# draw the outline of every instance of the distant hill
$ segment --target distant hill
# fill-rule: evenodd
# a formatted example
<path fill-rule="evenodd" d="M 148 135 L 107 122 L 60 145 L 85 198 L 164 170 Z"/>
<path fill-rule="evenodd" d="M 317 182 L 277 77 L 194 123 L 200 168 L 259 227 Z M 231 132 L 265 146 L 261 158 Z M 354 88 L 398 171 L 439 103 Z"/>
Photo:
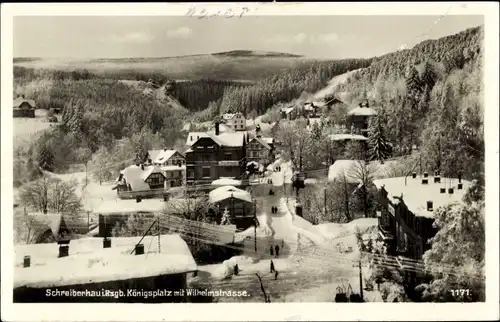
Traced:
<path fill-rule="evenodd" d="M 157 74 L 169 79 L 190 80 L 209 78 L 218 80 L 249 81 L 257 81 L 294 68 L 309 66 L 321 60 L 312 59 L 297 55 L 286 53 L 252 51 L 248 50 L 236 50 L 221 53 L 194 55 L 174 57 L 146 58 L 112 58 L 90 59 L 52 59 L 39 58 L 35 59 L 23 58 L 14 58 L 14 65 L 29 68 L 68 71 L 85 69 L 93 73 L 116 79 L 126 79 L 147 80 L 145 76 L 138 77 L 138 75 Z"/>
<path fill-rule="evenodd" d="M 235 51 L 222 52 L 218 53 L 214 53 L 211 55 L 218 56 L 223 56 L 244 57 L 284 57 L 295 58 L 304 57 L 301 55 L 292 54 L 288 53 L 272 52 L 261 51 L 241 50 L 233 50 Z"/>

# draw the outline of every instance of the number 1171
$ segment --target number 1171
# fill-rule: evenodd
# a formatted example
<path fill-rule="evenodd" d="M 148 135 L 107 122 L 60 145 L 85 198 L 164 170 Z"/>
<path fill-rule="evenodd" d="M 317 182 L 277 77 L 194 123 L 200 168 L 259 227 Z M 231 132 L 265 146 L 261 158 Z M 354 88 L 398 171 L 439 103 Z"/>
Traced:
<path fill-rule="evenodd" d="M 453 289 L 455 290 L 451 290 L 451 292 L 452 296 L 457 296 L 455 297 L 462 296 L 469 296 L 471 293 L 469 289 Z"/>

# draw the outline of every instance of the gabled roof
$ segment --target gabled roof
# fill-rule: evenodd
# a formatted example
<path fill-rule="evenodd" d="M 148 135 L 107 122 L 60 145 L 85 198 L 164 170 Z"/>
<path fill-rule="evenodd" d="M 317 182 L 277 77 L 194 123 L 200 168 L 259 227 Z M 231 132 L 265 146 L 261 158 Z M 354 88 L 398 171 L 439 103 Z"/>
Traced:
<path fill-rule="evenodd" d="M 262 139 L 264 138 L 254 137 L 250 142 L 254 141 L 254 140 L 258 142 L 267 149 L 270 150 L 271 148 L 267 142 Z"/>
<path fill-rule="evenodd" d="M 220 146 L 235 147 L 242 147 L 244 143 L 245 132 L 228 132 L 220 133 L 218 136 L 213 133 L 208 133 L 204 133 L 196 134 L 197 139 L 194 141 L 194 134 L 192 144 L 188 144 L 191 146 L 195 143 L 202 138 L 207 138 L 207 137 L 211 139 Z M 188 135 L 188 143 L 190 138 Z"/>
<path fill-rule="evenodd" d="M 248 202 L 252 202 L 252 198 L 250 193 L 244 190 L 239 189 L 233 186 L 223 186 L 212 190 L 209 194 L 209 200 L 212 204 L 232 197 L 238 199 Z"/>
<path fill-rule="evenodd" d="M 36 106 L 35 101 L 30 99 L 19 98 L 15 98 L 13 102 L 13 106 L 14 108 L 18 108 L 25 102 L 29 104 L 32 108 L 35 108 Z"/>
<path fill-rule="evenodd" d="M 359 106 L 351 110 L 347 113 L 348 115 L 361 116 L 372 116 L 377 114 L 377 113 L 373 108 L 367 107 L 359 107 Z"/>
<path fill-rule="evenodd" d="M 235 117 L 236 116 L 242 116 L 244 115 L 240 112 L 235 112 L 237 113 L 224 113 L 222 116 L 223 119 L 228 120 L 229 120 Z"/>
<path fill-rule="evenodd" d="M 188 146 L 192 146 L 199 138 L 204 137 L 209 137 L 209 133 L 205 132 L 189 132 L 187 138 L 186 145 Z"/>
<path fill-rule="evenodd" d="M 119 172 L 123 175 L 123 177 L 126 181 L 127 185 L 129 185 L 133 191 L 148 190 L 150 189 L 149 184 L 144 181 L 153 173 L 162 173 L 160 168 L 155 166 L 144 166 L 144 171 L 140 166 L 132 165 Z"/>
<path fill-rule="evenodd" d="M 150 157 L 153 163 L 156 163 L 161 164 L 169 160 L 174 154 L 178 152 L 177 150 L 165 149 L 163 150 L 152 150 L 148 151 Z"/>

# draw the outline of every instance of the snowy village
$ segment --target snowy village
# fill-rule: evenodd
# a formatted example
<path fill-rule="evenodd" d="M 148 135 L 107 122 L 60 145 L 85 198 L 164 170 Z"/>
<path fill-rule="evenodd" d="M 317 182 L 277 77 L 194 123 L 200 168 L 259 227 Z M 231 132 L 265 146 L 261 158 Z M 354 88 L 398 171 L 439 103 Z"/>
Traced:
<path fill-rule="evenodd" d="M 386 54 L 372 58 L 320 60 L 285 53 L 239 50 L 202 55 L 159 58 L 125 58 L 63 62 L 14 58 L 14 302 L 33 303 L 103 302 L 140 303 L 209 303 L 360 302 L 484 302 L 484 152 L 482 88 L 477 81 L 482 71 L 482 26 L 467 29 L 457 22 L 458 29 L 435 34 L 435 38 L 403 50 L 381 49 Z M 475 290 L 457 295 L 447 291 L 454 288 Z"/>

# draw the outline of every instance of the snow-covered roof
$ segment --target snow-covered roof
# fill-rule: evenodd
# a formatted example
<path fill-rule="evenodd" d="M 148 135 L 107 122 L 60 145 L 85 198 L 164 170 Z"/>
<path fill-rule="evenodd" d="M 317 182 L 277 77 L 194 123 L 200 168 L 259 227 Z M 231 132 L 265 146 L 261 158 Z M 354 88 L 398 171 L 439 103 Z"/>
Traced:
<path fill-rule="evenodd" d="M 239 189 L 233 186 L 228 185 L 217 188 L 213 190 L 209 193 L 209 199 L 210 203 L 215 203 L 232 197 L 249 202 L 252 202 L 252 198 L 250 193 L 244 190 Z"/>
<path fill-rule="evenodd" d="M 192 132 L 188 134 L 187 145 L 191 146 L 197 141 L 201 138 L 206 138 L 208 137 L 221 146 L 238 147 L 242 146 L 244 137 L 246 133 L 244 132 L 223 132 L 216 136 L 215 133 L 209 132 Z"/>
<path fill-rule="evenodd" d="M 243 114 L 239 112 L 235 113 L 224 113 L 222 116 L 223 119 L 228 120 L 233 119 L 235 117 L 243 117 Z"/>
<path fill-rule="evenodd" d="M 144 166 L 144 170 L 142 171 L 141 178 L 144 182 L 151 174 L 156 173 L 161 173 L 161 171 L 160 167 L 156 166 Z"/>
<path fill-rule="evenodd" d="M 368 139 L 368 138 L 362 135 L 354 134 L 331 134 L 329 137 L 332 139 L 330 140 L 339 141 L 346 140 L 350 140 L 367 141 Z"/>
<path fill-rule="evenodd" d="M 165 202 L 161 199 L 142 199 L 141 202 L 138 202 L 134 199 L 117 199 L 115 200 L 106 200 L 104 201 L 94 209 L 94 213 L 103 214 L 103 215 L 110 214 L 122 213 L 145 212 L 158 212 L 162 210 L 165 206 Z"/>
<path fill-rule="evenodd" d="M 339 179 L 344 174 L 347 182 L 352 183 L 357 183 L 358 179 L 354 178 L 352 169 L 360 161 L 356 160 L 337 160 L 329 167 L 328 176 L 328 181 L 334 181 Z"/>
<path fill-rule="evenodd" d="M 359 106 L 351 110 L 347 113 L 348 115 L 363 116 L 372 116 L 377 114 L 377 113 L 373 108 L 367 107 L 359 107 Z"/>
<path fill-rule="evenodd" d="M 189 132 L 187 138 L 186 145 L 188 146 L 192 146 L 199 138 L 203 137 L 207 137 L 210 135 L 206 132 Z"/>
<path fill-rule="evenodd" d="M 58 235 L 60 227 L 65 221 L 62 214 L 54 213 L 49 213 L 45 214 L 41 213 L 31 213 L 27 215 L 30 218 L 39 225 L 44 226 L 51 229 L 52 233 L 56 236 Z M 45 231 L 40 231 L 41 234 Z"/>
<path fill-rule="evenodd" d="M 69 246 L 69 256 L 58 258 L 58 247 L 56 243 L 40 244 L 16 245 L 15 250 L 14 279 L 14 287 L 48 287 L 95 283 L 118 280 L 149 277 L 161 275 L 185 273 L 197 270 L 197 265 L 185 241 L 177 234 L 160 236 L 161 252 L 158 252 L 157 236 L 146 236 L 142 241 L 144 245 L 149 245 L 148 255 L 141 255 L 129 254 L 141 237 L 111 237 L 112 248 L 103 249 L 102 244 L 102 239 L 90 237 L 72 240 Z M 31 267 L 23 268 L 23 258 L 27 255 L 31 256 Z"/>
<path fill-rule="evenodd" d="M 267 149 L 270 150 L 271 148 L 269 144 L 264 140 L 260 137 L 255 137 L 251 140 L 256 140 L 258 142 Z"/>
<path fill-rule="evenodd" d="M 242 185 L 242 181 L 231 178 L 219 178 L 211 183 L 212 185 L 221 186 L 238 186 Z"/>
<path fill-rule="evenodd" d="M 17 98 L 13 100 L 13 106 L 14 108 L 18 108 L 25 102 L 29 104 L 32 108 L 35 108 L 36 106 L 35 101 L 30 99 L 18 98 Z"/>
<path fill-rule="evenodd" d="M 168 149 L 165 149 L 161 150 L 152 150 L 148 151 L 150 157 L 153 163 L 157 164 L 161 164 L 167 161 L 177 152 L 179 152 L 176 150 Z"/>
<path fill-rule="evenodd" d="M 156 173 L 162 173 L 161 169 L 157 166 L 142 166 L 132 165 L 120 171 L 127 184 L 131 187 L 132 191 L 150 190 L 149 184 L 145 181 L 151 174 Z"/>
<path fill-rule="evenodd" d="M 333 181 L 338 178 L 344 173 L 348 182 L 352 183 L 356 183 L 359 181 L 352 178 L 355 177 L 355 171 L 360 162 L 366 162 L 359 160 L 338 160 L 329 167 L 328 176 L 328 181 Z M 373 179 L 377 179 L 387 177 L 388 173 L 392 166 L 397 165 L 399 161 L 397 160 L 386 160 L 383 164 L 378 161 L 370 161 L 368 164 L 368 171 L 370 171 L 371 176 Z"/>
<path fill-rule="evenodd" d="M 441 183 L 434 183 L 434 176 L 428 176 L 428 184 L 422 184 L 422 176 L 418 175 L 414 180 L 411 175 L 406 178 L 406 186 L 404 177 L 398 177 L 374 180 L 374 183 L 379 189 L 383 186 L 388 193 L 388 197 L 391 201 L 395 197 L 402 197 L 403 202 L 405 203 L 409 210 L 413 212 L 416 216 L 420 216 L 432 218 L 434 213 L 427 210 L 427 201 L 433 201 L 433 209 L 455 202 L 461 202 L 467 190 L 472 184 L 470 181 L 462 180 L 463 189 L 457 190 L 458 179 L 454 178 L 447 178 L 441 177 Z M 454 188 L 453 194 L 447 193 L 450 187 Z M 446 193 L 440 193 L 440 188 L 446 188 Z"/>

